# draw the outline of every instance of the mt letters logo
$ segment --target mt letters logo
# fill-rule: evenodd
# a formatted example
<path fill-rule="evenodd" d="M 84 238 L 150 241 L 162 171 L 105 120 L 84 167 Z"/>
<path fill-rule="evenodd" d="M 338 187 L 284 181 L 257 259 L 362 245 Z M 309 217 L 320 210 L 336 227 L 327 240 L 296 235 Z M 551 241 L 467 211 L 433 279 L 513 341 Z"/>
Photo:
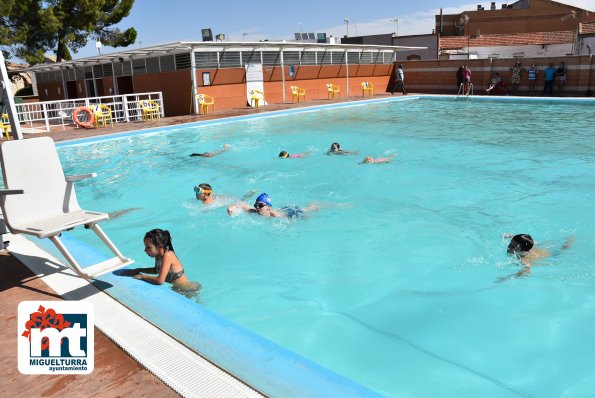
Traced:
<path fill-rule="evenodd" d="M 91 303 L 83 301 L 22 301 L 18 307 L 18 367 L 20 372 L 24 374 L 88 374 L 92 372 L 94 367 L 94 310 Z"/>

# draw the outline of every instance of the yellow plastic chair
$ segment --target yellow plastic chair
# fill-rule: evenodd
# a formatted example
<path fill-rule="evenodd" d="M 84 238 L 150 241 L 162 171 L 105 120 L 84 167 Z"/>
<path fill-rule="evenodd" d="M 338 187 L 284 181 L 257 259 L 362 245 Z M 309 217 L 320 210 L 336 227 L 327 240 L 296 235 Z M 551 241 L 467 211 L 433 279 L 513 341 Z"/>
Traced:
<path fill-rule="evenodd" d="M 303 99 L 305 100 L 306 90 L 297 86 L 290 86 L 290 89 L 292 93 L 293 98 L 292 101 L 294 102 L 298 102 L 299 104 L 300 98 L 300 97 L 304 97 Z"/>
<path fill-rule="evenodd" d="M 362 96 L 365 96 L 365 92 L 367 91 L 370 97 L 374 95 L 374 86 L 372 82 L 363 82 L 361 83 L 362 91 Z"/>
<path fill-rule="evenodd" d="M 326 84 L 327 88 L 327 99 L 330 98 L 334 99 L 335 98 L 335 94 L 339 94 L 338 95 L 340 99 L 340 90 L 339 86 L 335 85 L 331 83 L 328 83 Z"/>
<path fill-rule="evenodd" d="M 198 94 L 197 97 L 199 105 L 199 114 L 201 110 L 203 115 L 208 113 L 208 107 L 211 106 L 215 109 L 215 101 L 213 97 L 206 94 Z"/>
<path fill-rule="evenodd" d="M 258 108 L 259 106 L 260 101 L 262 101 L 264 105 L 266 105 L 264 93 L 258 90 L 253 89 L 249 91 L 250 97 L 250 106 Z"/>
<path fill-rule="evenodd" d="M 160 120 L 160 116 L 159 105 L 156 101 L 148 99 L 149 100 L 144 100 L 140 101 L 140 105 L 142 113 L 142 120 L 146 121 L 150 119 L 151 120 L 155 119 Z"/>
<path fill-rule="evenodd" d="M 2 114 L 0 122 L 0 128 L 4 130 L 4 134 L 5 134 L 7 140 L 10 140 L 9 130 L 10 126 L 9 117 L 8 119 L 8 114 Z"/>
<path fill-rule="evenodd" d="M 94 123 L 96 128 L 98 129 L 100 121 L 105 128 L 108 121 L 113 128 L 113 123 L 112 112 L 111 108 L 103 104 L 92 105 L 91 109 L 94 114 Z"/>

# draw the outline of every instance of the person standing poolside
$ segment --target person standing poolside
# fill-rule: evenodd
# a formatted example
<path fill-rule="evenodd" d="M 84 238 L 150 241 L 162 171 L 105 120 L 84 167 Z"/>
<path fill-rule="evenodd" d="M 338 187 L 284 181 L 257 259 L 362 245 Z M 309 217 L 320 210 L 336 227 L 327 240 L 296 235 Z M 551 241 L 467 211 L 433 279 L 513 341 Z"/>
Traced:
<path fill-rule="evenodd" d="M 521 82 L 521 75 L 523 71 L 524 73 L 524 68 L 521 67 L 521 63 L 520 61 L 516 61 L 514 66 L 510 69 L 512 73 L 511 77 L 510 82 L 512 86 L 512 95 L 516 95 L 519 86 Z"/>
<path fill-rule="evenodd" d="M 469 95 L 471 86 L 471 70 L 469 66 L 465 65 L 463 72 L 463 83 L 464 87 L 463 94 L 465 95 Z"/>
<path fill-rule="evenodd" d="M 458 69 L 456 73 L 457 81 L 457 90 L 460 90 L 461 86 L 461 83 L 462 85 L 464 81 L 463 78 L 463 73 L 465 68 L 464 65 L 461 65 Z"/>
<path fill-rule="evenodd" d="M 404 72 L 403 68 L 404 68 L 402 64 L 399 64 L 398 67 L 396 74 L 396 82 L 395 86 L 391 92 L 391 95 L 394 95 L 395 91 L 399 89 L 400 88 L 402 92 L 403 95 L 407 95 L 406 88 L 405 90 L 404 83 Z"/>
<path fill-rule="evenodd" d="M 564 62 L 560 62 L 558 67 L 556 71 L 556 75 L 558 83 L 558 95 L 562 97 L 562 92 L 567 80 L 567 68 Z"/>
<path fill-rule="evenodd" d="M 547 95 L 551 96 L 553 95 L 553 91 L 554 81 L 556 74 L 556 68 L 554 68 L 553 63 L 549 63 L 547 68 L 544 71 L 544 88 L 542 96 L 543 95 Z"/>
<path fill-rule="evenodd" d="M 534 64 L 531 64 L 527 71 L 528 75 L 528 86 L 530 95 L 534 95 L 535 89 L 535 85 L 538 71 Z"/>
<path fill-rule="evenodd" d="M 124 270 L 121 274 L 133 276 L 136 279 L 143 280 L 156 285 L 161 285 L 165 282 L 170 283 L 176 288 L 182 291 L 189 292 L 196 292 L 200 289 L 200 284 L 190 281 L 185 274 L 183 266 L 174 251 L 169 231 L 160 229 L 153 229 L 145 234 L 144 241 L 145 251 L 148 256 L 155 259 L 155 266 L 152 268 L 139 268 Z M 157 274 L 155 275 L 146 275 L 148 274 Z"/>
<path fill-rule="evenodd" d="M 193 153 L 189 156 L 194 157 L 211 157 L 216 156 L 225 152 L 230 148 L 230 145 L 226 144 L 224 144 L 221 150 L 211 152 L 197 153 Z"/>
<path fill-rule="evenodd" d="M 230 216 L 234 215 L 238 209 L 242 211 L 259 215 L 265 217 L 292 219 L 302 218 L 307 212 L 317 210 L 321 207 L 313 204 L 304 209 L 293 206 L 287 206 L 280 209 L 279 211 L 272 209 L 271 199 L 268 194 L 262 193 L 257 197 L 253 206 L 252 207 L 241 201 L 227 207 L 227 211 Z"/>

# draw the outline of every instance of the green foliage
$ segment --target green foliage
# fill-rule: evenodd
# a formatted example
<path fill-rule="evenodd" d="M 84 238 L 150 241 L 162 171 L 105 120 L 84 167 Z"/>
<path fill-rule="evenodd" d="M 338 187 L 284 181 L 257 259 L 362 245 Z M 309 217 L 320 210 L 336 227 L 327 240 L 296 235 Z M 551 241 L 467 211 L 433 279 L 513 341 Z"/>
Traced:
<path fill-rule="evenodd" d="M 100 39 L 105 45 L 117 47 L 124 47 L 134 43 L 137 33 L 133 27 L 124 31 L 111 27 L 118 23 L 130 13 L 134 0 L 2 0 L 4 4 L 0 21 L 0 46 L 7 50 L 11 56 L 17 56 L 31 64 L 44 63 L 46 52 L 53 52 L 56 56 L 56 61 L 67 60 L 71 59 L 71 51 L 75 53 L 87 44 L 89 37 Z"/>

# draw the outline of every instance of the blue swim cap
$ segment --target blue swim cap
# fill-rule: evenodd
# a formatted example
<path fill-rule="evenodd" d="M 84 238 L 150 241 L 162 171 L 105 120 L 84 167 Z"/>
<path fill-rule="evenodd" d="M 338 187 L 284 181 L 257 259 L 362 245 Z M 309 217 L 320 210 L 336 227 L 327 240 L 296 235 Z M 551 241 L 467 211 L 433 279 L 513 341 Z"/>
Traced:
<path fill-rule="evenodd" d="M 271 200 L 268 194 L 264 193 L 262 193 L 256 198 L 255 203 L 257 202 L 261 202 L 266 204 L 268 206 L 272 206 L 271 201 Z"/>

